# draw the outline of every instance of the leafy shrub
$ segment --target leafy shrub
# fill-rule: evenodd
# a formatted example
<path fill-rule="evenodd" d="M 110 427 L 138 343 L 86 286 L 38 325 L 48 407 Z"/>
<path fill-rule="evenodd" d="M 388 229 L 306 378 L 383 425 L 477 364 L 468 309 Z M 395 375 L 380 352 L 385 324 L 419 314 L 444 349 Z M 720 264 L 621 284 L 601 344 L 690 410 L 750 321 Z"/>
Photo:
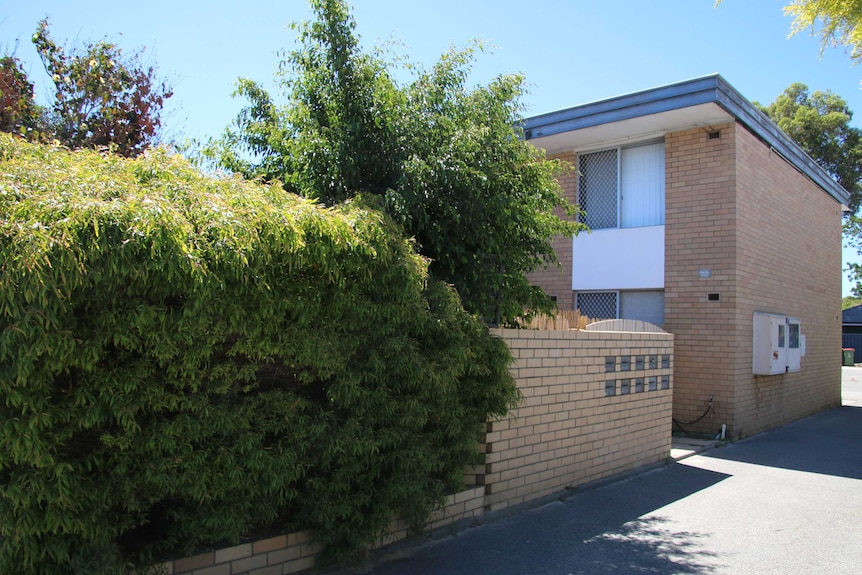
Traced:
<path fill-rule="evenodd" d="M 258 529 L 311 529 L 326 547 L 328 560 L 344 561 L 376 538 L 396 512 L 417 525 L 459 480 L 464 465 L 476 459 L 475 443 L 483 418 L 504 413 L 518 394 L 508 373 L 510 357 L 505 344 L 464 311 L 451 287 L 427 280 L 427 265 L 380 212 L 358 200 L 328 210 L 272 187 L 202 175 L 181 159 L 160 150 L 134 160 L 34 145 L 0 133 L 0 569 L 4 573 L 116 573 L 118 568 L 142 565 L 168 552 L 188 552 L 214 542 L 234 542 Z"/>

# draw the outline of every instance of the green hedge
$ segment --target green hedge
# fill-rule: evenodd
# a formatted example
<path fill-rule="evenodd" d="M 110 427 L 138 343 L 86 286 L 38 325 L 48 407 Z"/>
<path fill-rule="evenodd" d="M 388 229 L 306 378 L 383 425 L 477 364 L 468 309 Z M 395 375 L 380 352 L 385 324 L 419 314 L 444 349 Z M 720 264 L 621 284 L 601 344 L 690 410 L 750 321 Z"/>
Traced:
<path fill-rule="evenodd" d="M 326 560 L 343 562 L 376 538 L 396 512 L 417 525 L 460 479 L 464 465 L 476 459 L 475 441 L 485 417 L 503 414 L 517 398 L 507 347 L 464 311 L 451 287 L 428 281 L 425 263 L 380 212 L 357 201 L 329 210 L 271 187 L 201 174 L 182 159 L 161 150 L 133 161 L 94 152 L 74 152 L 29 144 L 0 133 L 0 543 L 0 573 L 108 573 L 215 543 L 231 543 L 260 531 L 310 529 L 327 548 Z"/>

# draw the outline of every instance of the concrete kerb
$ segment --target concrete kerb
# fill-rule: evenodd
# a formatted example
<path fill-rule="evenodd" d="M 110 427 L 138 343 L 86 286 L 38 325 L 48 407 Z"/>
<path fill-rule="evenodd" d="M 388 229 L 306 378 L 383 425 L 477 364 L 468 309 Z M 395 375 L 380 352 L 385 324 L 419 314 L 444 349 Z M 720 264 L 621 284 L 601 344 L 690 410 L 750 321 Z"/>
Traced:
<path fill-rule="evenodd" d="M 728 440 L 703 439 L 683 437 L 673 437 L 672 446 L 670 456 L 674 461 L 680 461 L 687 458 L 704 452 L 717 447 L 727 444 Z"/>

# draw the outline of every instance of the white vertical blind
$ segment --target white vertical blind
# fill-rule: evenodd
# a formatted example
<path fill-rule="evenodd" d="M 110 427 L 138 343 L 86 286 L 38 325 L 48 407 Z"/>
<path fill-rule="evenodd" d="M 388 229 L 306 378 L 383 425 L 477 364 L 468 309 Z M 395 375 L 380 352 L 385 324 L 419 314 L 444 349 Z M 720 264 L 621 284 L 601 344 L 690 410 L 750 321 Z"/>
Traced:
<path fill-rule="evenodd" d="M 620 293 L 620 310 L 619 317 L 622 319 L 632 319 L 646 321 L 654 324 L 660 326 L 664 325 L 664 317 L 665 299 L 663 290 L 652 290 L 648 291 L 625 291 Z"/>
<path fill-rule="evenodd" d="M 665 220 L 665 147 L 663 142 L 623 149 L 621 156 L 621 227 L 637 227 L 663 225 Z"/>

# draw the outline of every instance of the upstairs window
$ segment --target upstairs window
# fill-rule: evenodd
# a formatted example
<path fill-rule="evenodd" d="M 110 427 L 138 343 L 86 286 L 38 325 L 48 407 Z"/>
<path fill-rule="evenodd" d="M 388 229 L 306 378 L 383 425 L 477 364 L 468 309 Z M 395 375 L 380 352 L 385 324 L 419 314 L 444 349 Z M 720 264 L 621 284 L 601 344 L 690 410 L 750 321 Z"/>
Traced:
<path fill-rule="evenodd" d="M 586 213 L 583 221 L 591 229 L 617 228 L 618 212 L 618 185 L 619 181 L 618 168 L 618 149 L 612 149 L 586 154 L 579 155 L 578 201 L 580 206 Z"/>
<path fill-rule="evenodd" d="M 591 229 L 624 228 L 663 225 L 665 220 L 665 148 L 662 142 L 624 148 L 616 148 L 589 153 L 580 154 L 578 160 L 578 203 L 586 213 L 582 221 Z"/>

